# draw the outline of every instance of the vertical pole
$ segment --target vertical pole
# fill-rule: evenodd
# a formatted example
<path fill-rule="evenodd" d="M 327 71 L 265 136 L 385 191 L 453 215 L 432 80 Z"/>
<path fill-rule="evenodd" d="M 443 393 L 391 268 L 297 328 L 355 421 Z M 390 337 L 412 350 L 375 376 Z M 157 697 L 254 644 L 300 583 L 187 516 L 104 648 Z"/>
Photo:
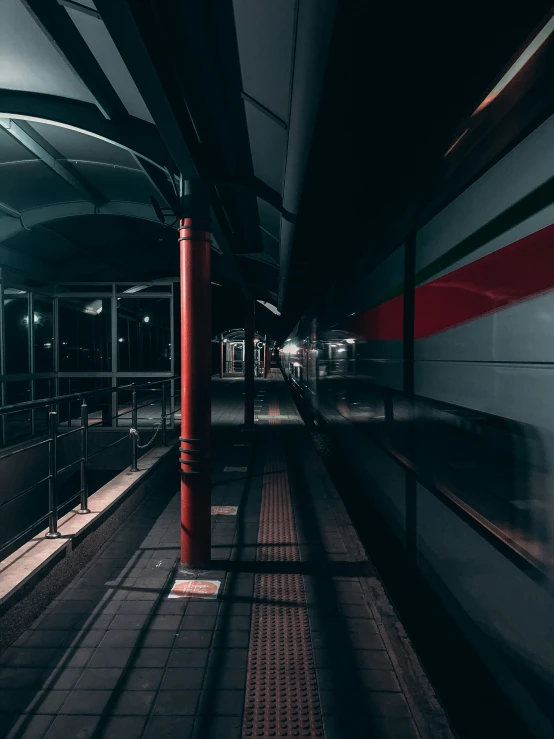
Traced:
<path fill-rule="evenodd" d="M 110 317 L 111 351 L 111 386 L 116 388 L 119 368 L 119 358 L 118 354 L 120 345 L 118 341 L 118 318 L 116 285 L 115 282 L 112 286 L 111 300 L 110 303 L 111 308 Z M 116 391 L 109 395 L 111 409 L 109 426 L 118 426 L 118 392 Z"/>
<path fill-rule="evenodd" d="M 244 426 L 249 427 L 254 426 L 254 305 L 253 301 L 246 301 L 245 328 L 245 342 L 244 355 L 245 369 L 244 373 L 245 379 Z"/>
<path fill-rule="evenodd" d="M 28 365 L 31 376 L 35 374 L 34 340 L 35 324 L 34 317 L 35 313 L 34 302 L 34 295 L 32 291 L 29 291 L 28 296 L 28 314 L 29 318 L 28 325 L 28 344 L 29 360 Z M 31 412 L 31 435 L 34 436 L 36 428 L 36 413 L 34 409 Z M 30 401 L 35 399 L 35 394 L 34 390 L 35 386 L 35 382 L 33 378 L 29 384 L 30 393 L 29 397 Z"/>
<path fill-rule="evenodd" d="M 89 487 L 88 472 L 88 433 L 89 429 L 88 412 L 88 406 L 85 398 L 83 401 L 81 407 L 81 493 L 79 514 L 85 514 L 90 513 L 88 506 L 88 491 Z"/>
<path fill-rule="evenodd" d="M 165 380 L 162 384 L 162 399 L 161 412 L 162 420 L 161 418 L 162 430 L 162 446 L 167 446 L 167 421 L 166 417 L 167 413 L 166 387 Z"/>
<path fill-rule="evenodd" d="M 416 454 L 417 435 L 416 430 L 416 411 L 414 399 L 415 384 L 414 377 L 415 342 L 414 337 L 415 311 L 415 274 L 416 252 L 416 227 L 408 238 L 405 247 L 404 262 L 404 297 L 403 320 L 403 384 L 409 410 L 408 436 L 407 441 L 408 455 L 414 462 Z M 415 475 L 411 470 L 407 470 L 405 484 L 406 528 L 406 548 L 412 566 L 416 567 L 417 563 L 417 485 Z"/>
<path fill-rule="evenodd" d="M 201 182 L 186 181 L 182 195 L 184 216 L 180 221 L 179 233 L 180 253 L 181 331 L 181 425 L 180 448 L 181 482 L 181 563 L 189 567 L 207 567 L 211 558 L 211 484 L 210 461 L 211 393 L 211 305 L 209 207 L 208 191 Z"/>
<path fill-rule="evenodd" d="M 263 375 L 266 379 L 268 374 L 269 368 L 269 344 L 267 335 L 266 333 L 264 344 L 264 371 Z"/>
<path fill-rule="evenodd" d="M 136 388 L 133 384 L 132 393 L 132 404 L 131 437 L 132 459 L 130 471 L 133 472 L 138 471 L 138 422 L 137 403 Z"/>
<path fill-rule="evenodd" d="M 220 378 L 223 378 L 224 374 L 224 347 L 223 334 L 221 334 L 220 337 Z"/>
<path fill-rule="evenodd" d="M 49 530 L 45 538 L 58 538 L 61 536 L 57 529 L 57 446 L 57 415 L 56 406 L 52 405 L 49 410 Z"/>

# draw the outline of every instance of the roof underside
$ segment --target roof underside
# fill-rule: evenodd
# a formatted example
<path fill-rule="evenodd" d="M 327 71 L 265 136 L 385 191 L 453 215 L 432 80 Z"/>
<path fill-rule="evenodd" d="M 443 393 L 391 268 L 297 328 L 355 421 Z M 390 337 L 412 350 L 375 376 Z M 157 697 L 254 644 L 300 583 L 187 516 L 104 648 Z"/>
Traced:
<path fill-rule="evenodd" d="M 284 296 L 286 274 L 311 138 L 315 122 L 336 0 L 282 0 L 260 4 L 259 0 L 206 0 L 176 3 L 172 0 L 78 0 L 3 0 L 0 18 L 0 265 L 42 282 L 172 278 L 178 271 L 174 218 L 178 177 L 207 180 L 211 189 L 213 245 L 213 280 L 244 295 L 277 304 Z M 158 220 L 151 197 L 163 208 L 165 225 Z"/>

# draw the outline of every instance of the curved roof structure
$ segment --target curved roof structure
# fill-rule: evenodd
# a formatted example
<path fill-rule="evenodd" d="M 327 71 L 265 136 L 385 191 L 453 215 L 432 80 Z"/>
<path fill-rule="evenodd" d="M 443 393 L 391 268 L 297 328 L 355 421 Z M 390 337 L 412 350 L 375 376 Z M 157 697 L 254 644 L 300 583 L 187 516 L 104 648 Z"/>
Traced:
<path fill-rule="evenodd" d="M 202 179 L 210 184 L 214 257 L 213 280 L 279 307 L 283 301 L 293 235 L 323 79 L 336 0 L 282 0 L 260 4 L 259 0 L 199 0 L 190 3 L 167 0 L 3 0 L 0 10 L 0 238 L 0 264 L 41 282 L 171 278 L 178 273 L 178 252 L 173 224 L 177 198 L 177 178 Z"/>

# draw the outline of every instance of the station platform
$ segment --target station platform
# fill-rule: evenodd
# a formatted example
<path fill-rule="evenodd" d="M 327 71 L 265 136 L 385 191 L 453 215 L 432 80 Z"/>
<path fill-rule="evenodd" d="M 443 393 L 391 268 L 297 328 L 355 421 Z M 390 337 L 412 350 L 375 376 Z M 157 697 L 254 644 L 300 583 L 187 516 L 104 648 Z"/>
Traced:
<path fill-rule="evenodd" d="M 243 430 L 243 379 L 213 379 L 212 569 L 190 574 L 179 567 L 179 494 L 162 506 L 154 494 L 149 496 L 117 530 L 69 586 L 45 607 L 43 615 L 0 655 L 0 735 L 14 739 L 86 739 L 90 737 L 158 739 L 234 739 L 240 737 L 293 737 L 423 739 L 451 739 L 448 721 L 315 448 L 280 373 L 273 371 L 267 379 L 256 379 L 255 430 Z M 195 580 L 197 585 L 175 586 L 181 580 Z"/>

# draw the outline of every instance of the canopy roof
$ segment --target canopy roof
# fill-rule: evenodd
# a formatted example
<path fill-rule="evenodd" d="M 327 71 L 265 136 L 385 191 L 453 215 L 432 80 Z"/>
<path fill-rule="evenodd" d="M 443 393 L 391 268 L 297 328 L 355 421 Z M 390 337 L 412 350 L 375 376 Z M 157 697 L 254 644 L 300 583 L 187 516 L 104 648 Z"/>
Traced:
<path fill-rule="evenodd" d="M 282 305 L 294 229 L 318 106 L 335 9 L 335 0 L 199 0 L 187 3 L 170 0 L 50 0 L 3 0 L 0 10 L 0 240 L 0 265 L 42 282 L 169 278 L 178 274 L 178 252 L 174 228 L 177 178 L 202 179 L 211 185 L 214 281 L 239 289 L 246 296 Z M 152 202 L 153 196 L 163 210 L 163 226 Z"/>

